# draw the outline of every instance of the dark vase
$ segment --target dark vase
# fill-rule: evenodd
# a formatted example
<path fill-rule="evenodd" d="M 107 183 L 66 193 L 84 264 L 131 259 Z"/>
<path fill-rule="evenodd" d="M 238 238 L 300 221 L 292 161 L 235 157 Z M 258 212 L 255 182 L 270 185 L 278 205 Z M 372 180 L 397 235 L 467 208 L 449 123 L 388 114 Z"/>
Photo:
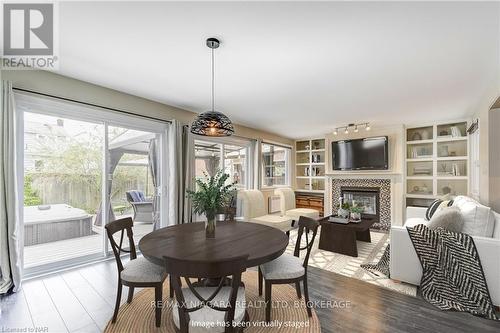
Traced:
<path fill-rule="evenodd" d="M 205 223 L 206 238 L 215 238 L 216 220 L 215 215 L 212 216 L 207 218 L 206 225 Z"/>

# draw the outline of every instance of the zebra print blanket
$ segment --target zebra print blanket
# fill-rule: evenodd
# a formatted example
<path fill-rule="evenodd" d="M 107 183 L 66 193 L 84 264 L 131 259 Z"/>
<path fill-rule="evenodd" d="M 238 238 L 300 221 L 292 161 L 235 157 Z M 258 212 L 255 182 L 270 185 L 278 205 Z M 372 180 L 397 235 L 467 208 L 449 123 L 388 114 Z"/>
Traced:
<path fill-rule="evenodd" d="M 476 247 L 471 236 L 461 233 L 454 233 L 441 228 L 432 230 L 421 224 L 411 228 L 407 228 L 410 237 L 423 269 L 423 274 L 420 286 L 422 297 L 427 301 L 442 310 L 453 310 L 470 313 L 474 315 L 498 321 L 490 296 Z"/>

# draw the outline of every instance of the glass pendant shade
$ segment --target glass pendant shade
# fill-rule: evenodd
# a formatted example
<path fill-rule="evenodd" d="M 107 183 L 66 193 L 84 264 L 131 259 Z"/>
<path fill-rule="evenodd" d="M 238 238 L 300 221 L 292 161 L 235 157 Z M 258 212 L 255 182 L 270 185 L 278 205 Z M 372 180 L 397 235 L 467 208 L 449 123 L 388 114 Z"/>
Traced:
<path fill-rule="evenodd" d="M 230 120 L 227 116 L 220 112 L 214 111 L 208 111 L 200 114 L 194 121 L 191 126 L 191 133 L 198 135 L 207 136 L 221 137 L 226 136 L 230 136 L 234 133 L 234 129 L 232 124 Z"/>

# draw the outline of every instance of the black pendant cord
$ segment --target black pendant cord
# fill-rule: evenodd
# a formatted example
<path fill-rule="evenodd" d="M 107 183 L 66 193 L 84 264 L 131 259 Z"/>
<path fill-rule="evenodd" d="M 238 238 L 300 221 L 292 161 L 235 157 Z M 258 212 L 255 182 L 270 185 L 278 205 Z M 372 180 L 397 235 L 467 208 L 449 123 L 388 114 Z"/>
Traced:
<path fill-rule="evenodd" d="M 211 51 L 212 70 L 212 111 L 215 111 L 214 106 L 215 103 L 214 98 L 215 100 L 214 93 L 214 81 L 215 83 L 214 74 L 214 48 L 212 48 Z"/>

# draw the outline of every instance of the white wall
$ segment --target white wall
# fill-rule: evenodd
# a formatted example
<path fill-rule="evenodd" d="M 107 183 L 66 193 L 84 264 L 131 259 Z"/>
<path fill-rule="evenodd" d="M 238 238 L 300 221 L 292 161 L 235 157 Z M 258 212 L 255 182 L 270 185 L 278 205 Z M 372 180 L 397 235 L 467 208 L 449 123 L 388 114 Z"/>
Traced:
<path fill-rule="evenodd" d="M 489 182 L 489 204 L 495 211 L 500 212 L 500 109 L 493 109 L 489 111 L 489 175 L 488 184 Z"/>
<path fill-rule="evenodd" d="M 71 99 L 126 111 L 141 115 L 153 117 L 166 120 L 176 119 L 185 124 L 191 123 L 198 114 L 192 112 L 143 98 L 68 77 L 45 71 L 29 70 L 16 70 L 14 71 L 1 71 L 2 79 L 12 81 L 15 87 Z M 293 140 L 271 133 L 235 124 L 235 134 L 247 138 L 258 138 L 291 145 L 293 144 Z"/>

